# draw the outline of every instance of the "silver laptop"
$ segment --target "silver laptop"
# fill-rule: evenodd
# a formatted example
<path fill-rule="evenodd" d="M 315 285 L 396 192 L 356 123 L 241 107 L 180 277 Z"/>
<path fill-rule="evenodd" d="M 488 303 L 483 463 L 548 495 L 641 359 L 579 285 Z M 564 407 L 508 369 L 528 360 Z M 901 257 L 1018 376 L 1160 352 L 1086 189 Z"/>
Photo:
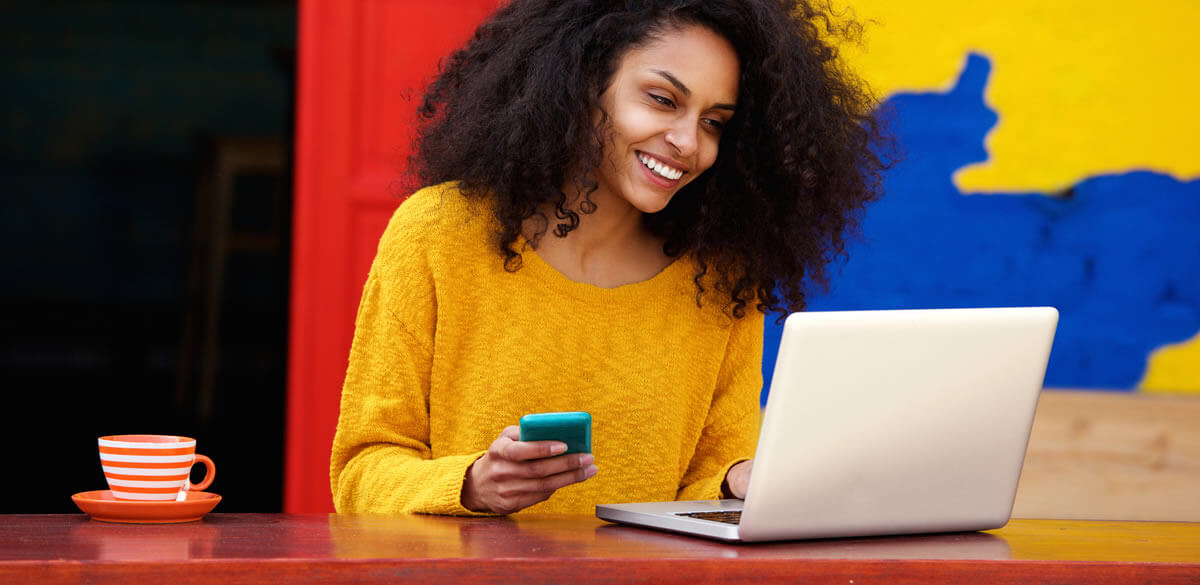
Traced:
<path fill-rule="evenodd" d="M 597 505 L 596 515 L 603 520 L 731 541 L 759 541 L 985 530 L 1003 526 L 1009 519 L 1058 318 L 1054 307 L 816 312 L 794 313 L 786 319 L 746 499 Z"/>

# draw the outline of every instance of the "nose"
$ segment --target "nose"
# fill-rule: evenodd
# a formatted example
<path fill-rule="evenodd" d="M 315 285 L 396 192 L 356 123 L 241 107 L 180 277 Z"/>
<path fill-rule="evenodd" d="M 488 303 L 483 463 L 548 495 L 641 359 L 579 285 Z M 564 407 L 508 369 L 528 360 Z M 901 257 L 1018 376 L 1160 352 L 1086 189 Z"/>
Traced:
<path fill-rule="evenodd" d="M 698 148 L 698 121 L 681 117 L 681 119 L 669 128 L 665 136 L 666 141 L 676 150 L 676 153 L 682 157 L 689 157 L 695 154 Z"/>

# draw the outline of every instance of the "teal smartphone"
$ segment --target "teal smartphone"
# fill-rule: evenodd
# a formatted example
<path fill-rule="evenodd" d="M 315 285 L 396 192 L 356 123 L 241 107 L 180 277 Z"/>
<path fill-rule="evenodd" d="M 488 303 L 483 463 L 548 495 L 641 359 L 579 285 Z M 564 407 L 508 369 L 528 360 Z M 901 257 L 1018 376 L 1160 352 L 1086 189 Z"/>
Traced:
<path fill-rule="evenodd" d="M 520 441 L 531 441 L 554 440 L 566 443 L 567 447 L 566 453 L 591 453 L 591 415 L 586 412 L 549 412 L 523 415 L 520 420 Z"/>

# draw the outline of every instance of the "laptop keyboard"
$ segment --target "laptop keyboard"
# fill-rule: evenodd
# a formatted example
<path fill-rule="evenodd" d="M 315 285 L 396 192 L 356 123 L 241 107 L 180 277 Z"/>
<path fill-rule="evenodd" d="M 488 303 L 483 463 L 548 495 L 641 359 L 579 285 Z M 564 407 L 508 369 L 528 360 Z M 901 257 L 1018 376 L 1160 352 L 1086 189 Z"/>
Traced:
<path fill-rule="evenodd" d="M 676 515 L 687 517 L 719 522 L 736 525 L 740 523 L 741 510 L 731 510 L 727 511 L 698 512 L 684 513 L 679 513 Z"/>

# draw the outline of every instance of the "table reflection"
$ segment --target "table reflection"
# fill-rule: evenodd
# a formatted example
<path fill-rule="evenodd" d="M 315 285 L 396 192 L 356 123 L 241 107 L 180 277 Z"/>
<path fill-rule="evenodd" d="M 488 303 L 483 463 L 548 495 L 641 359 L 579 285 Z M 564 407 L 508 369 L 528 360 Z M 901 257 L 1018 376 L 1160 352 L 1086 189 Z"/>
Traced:
<path fill-rule="evenodd" d="M 726 558 L 955 559 L 1006 560 L 1011 558 L 1010 546 L 1002 536 L 979 532 L 748 544 L 731 544 L 638 528 L 609 524 L 594 518 L 574 516 L 505 517 L 497 518 L 458 518 L 416 515 L 392 516 L 333 515 L 329 517 L 329 535 L 333 543 L 335 556 L 346 558 L 524 558 L 551 557 L 598 558 Z"/>
<path fill-rule="evenodd" d="M 89 551 L 88 558 L 110 561 L 175 561 L 212 557 L 219 531 L 216 526 L 199 522 L 179 524 L 129 525 L 89 521 L 75 526 L 71 532 L 71 547 L 78 552 Z"/>

